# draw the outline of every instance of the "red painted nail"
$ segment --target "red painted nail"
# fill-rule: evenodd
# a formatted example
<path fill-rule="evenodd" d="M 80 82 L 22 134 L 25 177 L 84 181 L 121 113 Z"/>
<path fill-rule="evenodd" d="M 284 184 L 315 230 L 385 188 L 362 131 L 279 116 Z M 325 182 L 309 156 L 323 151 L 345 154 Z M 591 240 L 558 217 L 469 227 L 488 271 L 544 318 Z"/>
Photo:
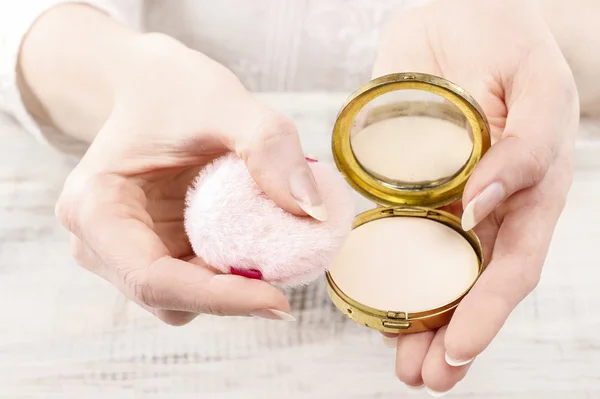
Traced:
<path fill-rule="evenodd" d="M 231 268 L 230 270 L 231 274 L 240 276 L 252 279 L 262 280 L 263 276 L 261 271 L 256 269 L 245 269 Z"/>
<path fill-rule="evenodd" d="M 310 163 L 314 163 L 318 162 L 317 160 L 309 157 L 305 157 L 306 161 Z"/>

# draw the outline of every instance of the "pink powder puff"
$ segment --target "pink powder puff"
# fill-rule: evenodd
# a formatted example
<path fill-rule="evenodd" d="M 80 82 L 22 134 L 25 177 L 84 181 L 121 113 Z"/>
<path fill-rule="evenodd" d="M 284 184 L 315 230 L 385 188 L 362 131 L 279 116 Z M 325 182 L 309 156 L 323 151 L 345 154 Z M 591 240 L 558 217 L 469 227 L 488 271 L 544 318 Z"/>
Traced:
<path fill-rule="evenodd" d="M 309 283 L 322 275 L 337 253 L 350 231 L 355 212 L 354 200 L 348 187 L 339 172 L 330 165 L 306 158 L 314 175 L 328 213 L 328 221 L 321 222 L 309 217 L 297 216 L 283 210 L 265 195 L 250 176 L 242 160 L 234 154 L 228 154 L 204 168 L 187 193 L 185 215 L 185 229 L 195 254 L 212 266 L 224 273 L 231 273 L 251 278 L 258 278 L 283 287 L 297 286 Z"/>

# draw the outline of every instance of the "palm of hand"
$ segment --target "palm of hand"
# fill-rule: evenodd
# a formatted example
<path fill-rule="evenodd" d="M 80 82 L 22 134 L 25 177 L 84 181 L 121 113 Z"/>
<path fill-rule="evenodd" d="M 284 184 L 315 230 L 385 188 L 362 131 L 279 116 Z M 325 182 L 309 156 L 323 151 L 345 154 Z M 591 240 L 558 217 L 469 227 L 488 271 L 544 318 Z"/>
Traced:
<path fill-rule="evenodd" d="M 145 182 L 142 186 L 146 200 L 145 210 L 152 221 L 152 229 L 168 250 L 173 257 L 186 260 L 194 259 L 194 254 L 187 238 L 184 227 L 184 218 L 185 196 L 188 188 L 200 171 L 201 167 L 193 167 L 164 172 L 154 173 L 145 177 Z"/>
<path fill-rule="evenodd" d="M 110 175 L 98 176 L 90 187 L 99 187 L 101 190 L 91 190 L 86 194 L 94 197 L 93 219 L 87 222 L 94 225 L 98 233 L 92 243 L 72 235 L 73 254 L 78 263 L 103 277 L 120 289 L 141 306 L 168 324 L 183 325 L 195 318 L 197 313 L 170 309 L 169 301 L 173 302 L 173 309 L 182 307 L 169 297 L 173 291 L 180 289 L 184 281 L 179 281 L 178 275 L 201 278 L 208 278 L 214 274 L 204 262 L 195 256 L 187 239 L 183 222 L 186 190 L 202 167 L 183 167 L 167 170 L 152 171 L 136 178 Z M 182 270 L 167 270 L 162 260 L 172 258 L 186 261 L 177 264 Z M 124 255 L 132 250 L 141 255 L 135 261 Z M 122 237 L 129 244 L 115 245 L 114 238 Z M 116 271 L 107 264 L 119 264 Z M 194 271 L 184 268 L 187 266 L 196 267 Z M 101 250 L 110 245 L 110 252 Z"/>

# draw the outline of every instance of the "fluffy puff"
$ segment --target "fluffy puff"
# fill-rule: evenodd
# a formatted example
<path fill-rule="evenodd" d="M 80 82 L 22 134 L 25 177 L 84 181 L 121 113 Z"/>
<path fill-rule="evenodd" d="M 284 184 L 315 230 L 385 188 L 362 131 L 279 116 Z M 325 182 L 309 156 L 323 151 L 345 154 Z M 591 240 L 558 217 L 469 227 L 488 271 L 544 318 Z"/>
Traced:
<path fill-rule="evenodd" d="M 241 159 L 234 154 L 229 154 L 216 160 L 202 171 L 188 191 L 186 199 L 185 228 L 191 245 L 196 255 L 223 273 L 230 273 L 232 268 L 240 270 L 260 270 L 265 281 L 285 287 L 307 284 L 320 276 L 333 260 L 350 231 L 355 209 L 353 198 L 345 182 L 337 170 L 324 163 L 309 163 L 314 175 L 328 213 L 328 221 L 320 222 L 310 217 L 297 216 L 285 211 L 273 202 L 254 182 Z"/>

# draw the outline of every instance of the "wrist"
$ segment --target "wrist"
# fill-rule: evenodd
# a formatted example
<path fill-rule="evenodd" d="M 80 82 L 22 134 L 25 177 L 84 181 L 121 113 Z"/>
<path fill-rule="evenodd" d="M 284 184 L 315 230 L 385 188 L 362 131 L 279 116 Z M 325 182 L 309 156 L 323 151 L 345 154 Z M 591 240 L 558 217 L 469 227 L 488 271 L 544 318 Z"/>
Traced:
<path fill-rule="evenodd" d="M 117 91 L 125 87 L 130 86 L 132 82 L 142 80 L 154 86 L 166 81 L 172 81 L 174 76 L 181 80 L 185 77 L 195 81 L 194 77 L 203 78 L 222 73 L 231 73 L 227 68 L 199 52 L 191 49 L 172 37 L 161 33 L 146 33 L 135 36 L 126 42 L 124 53 L 128 56 L 117 70 L 112 83 Z"/>
<path fill-rule="evenodd" d="M 111 71 L 110 78 L 110 84 L 113 89 L 117 93 L 141 80 L 151 83 L 155 79 L 168 77 L 172 76 L 172 72 L 179 66 L 188 64 L 197 58 L 198 53 L 188 48 L 174 38 L 161 33 L 142 33 L 127 39 L 122 44 L 122 57 L 119 66 Z"/>
<path fill-rule="evenodd" d="M 118 22 L 99 10 L 83 4 L 68 3 L 53 7 L 38 18 L 31 27 L 22 43 L 17 67 L 18 79 L 23 99 L 27 108 L 42 124 L 51 125 L 65 133 L 86 141 L 90 141 L 109 113 L 113 102 L 112 79 L 128 56 L 126 52 L 128 42 L 140 34 Z"/>
<path fill-rule="evenodd" d="M 230 89 L 235 85 L 241 86 L 238 79 L 229 69 L 201 53 L 187 47 L 172 37 L 158 33 L 150 33 L 140 35 L 128 41 L 126 52 L 128 56 L 112 78 L 111 83 L 115 98 L 115 106 L 121 105 L 126 112 L 132 115 L 136 109 L 145 114 L 154 112 L 149 110 L 159 109 L 164 112 L 171 107 L 180 101 L 198 106 L 206 97 L 219 97 L 223 90 Z"/>

